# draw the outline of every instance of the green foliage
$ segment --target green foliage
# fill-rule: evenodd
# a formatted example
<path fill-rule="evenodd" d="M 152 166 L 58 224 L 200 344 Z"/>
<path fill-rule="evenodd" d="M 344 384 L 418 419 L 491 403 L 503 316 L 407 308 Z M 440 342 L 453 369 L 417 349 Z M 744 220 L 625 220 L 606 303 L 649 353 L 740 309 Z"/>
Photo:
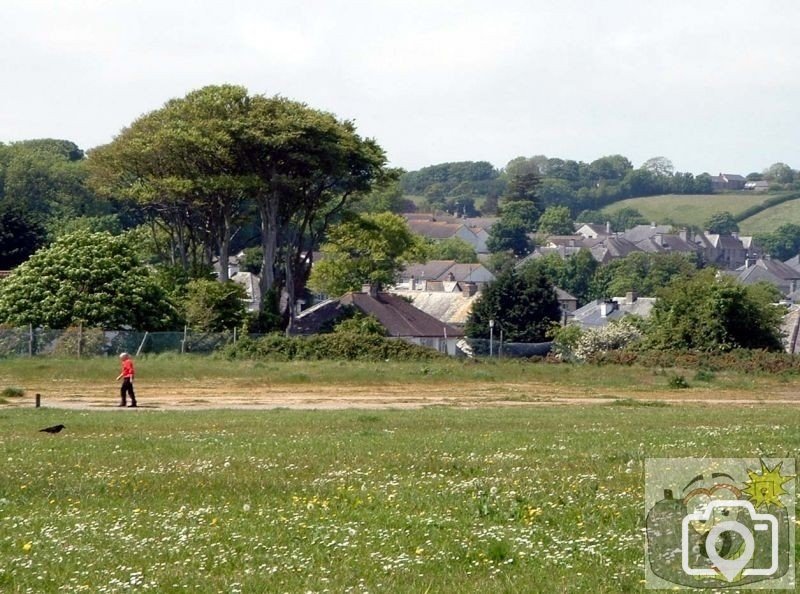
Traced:
<path fill-rule="evenodd" d="M 538 210 L 533 202 L 515 201 L 506 203 L 503 207 L 500 219 L 491 228 L 487 242 L 487 248 L 491 253 L 510 251 L 518 257 L 523 257 L 533 250 L 534 244 L 529 235 L 535 231 L 539 215 Z"/>
<path fill-rule="evenodd" d="M 552 285 L 543 273 L 536 271 L 523 275 L 512 269 L 502 274 L 485 288 L 470 314 L 465 327 L 466 334 L 472 338 L 490 338 L 489 320 L 493 320 L 496 325 L 495 331 L 503 330 L 506 340 L 512 342 L 545 342 L 552 323 L 560 320 L 561 311 Z"/>
<path fill-rule="evenodd" d="M 475 250 L 473 246 L 464 240 L 458 237 L 452 237 L 441 240 L 429 240 L 425 248 L 425 252 L 427 260 L 454 260 L 459 263 L 475 263 L 479 261 Z"/>
<path fill-rule="evenodd" d="M 356 314 L 339 322 L 334 328 L 334 333 L 345 333 L 370 336 L 386 336 L 386 330 L 374 316 L 366 315 L 358 311 Z"/>
<path fill-rule="evenodd" d="M 425 251 L 423 240 L 412 233 L 403 217 L 390 213 L 381 213 L 374 215 L 363 215 L 342 223 L 331 228 L 326 242 L 320 247 L 324 258 L 314 266 L 307 285 L 314 291 L 332 296 L 338 296 L 350 291 L 358 290 L 366 283 L 387 285 L 393 283 L 398 273 L 411 261 L 418 259 Z"/>
<path fill-rule="evenodd" d="M 246 316 L 246 309 L 244 304 L 247 294 L 242 286 L 231 281 L 221 282 L 214 280 L 197 279 L 189 282 L 187 286 L 187 295 L 183 304 L 184 314 L 187 323 L 192 329 L 207 332 L 220 332 L 241 326 Z"/>
<path fill-rule="evenodd" d="M 547 277 L 552 284 L 568 292 L 578 300 L 579 305 L 583 305 L 591 299 L 593 283 L 596 274 L 600 266 L 588 250 L 582 248 L 578 253 L 569 258 L 563 258 L 556 254 L 549 254 L 527 262 L 521 267 L 524 275 L 530 271 L 539 270 Z"/>
<path fill-rule="evenodd" d="M 726 235 L 729 235 L 739 231 L 739 227 L 734 216 L 730 212 L 725 211 L 715 213 L 704 223 L 704 227 L 711 233 Z"/>
<path fill-rule="evenodd" d="M 0 398 L 18 398 L 24 396 L 25 390 L 22 388 L 14 386 L 9 386 L 4 388 L 0 393 Z"/>
<path fill-rule="evenodd" d="M 396 169 L 390 171 L 380 185 L 376 187 L 360 201 L 354 205 L 354 209 L 358 212 L 377 214 L 383 212 L 401 213 L 408 209 L 409 203 L 404 197 L 399 180 L 402 170 Z"/>
<path fill-rule="evenodd" d="M 671 375 L 668 380 L 668 386 L 673 389 L 687 389 L 691 386 L 689 384 L 683 375 L 678 374 L 676 375 Z"/>
<path fill-rule="evenodd" d="M 637 210 L 630 207 L 626 207 L 609 214 L 600 215 L 606 220 L 611 223 L 612 230 L 616 232 L 622 232 L 641 224 L 645 224 L 648 222 L 642 214 Z"/>
<path fill-rule="evenodd" d="M 244 254 L 243 261 L 240 262 L 240 265 L 243 270 L 254 274 L 260 274 L 263 257 L 263 251 L 262 247 L 258 246 L 256 247 L 249 247 L 243 250 Z"/>
<path fill-rule="evenodd" d="M 29 258 L 45 242 L 45 230 L 35 218 L 31 218 L 27 212 L 3 202 L 0 206 L 0 269 L 8 270 L 17 266 Z"/>
<path fill-rule="evenodd" d="M 448 357 L 437 351 L 400 340 L 389 339 L 373 333 L 344 331 L 305 337 L 290 337 L 280 334 L 274 334 L 255 340 L 243 339 L 234 344 L 228 345 L 221 351 L 224 356 L 231 359 L 258 359 L 284 361 L 295 360 L 306 360 L 310 361 L 325 360 L 398 361 L 434 360 Z"/>
<path fill-rule="evenodd" d="M 553 341 L 551 353 L 558 359 L 565 361 L 570 361 L 575 359 L 575 350 L 579 343 L 583 333 L 579 326 L 571 324 L 566 326 L 554 325 L 547 336 Z"/>
<path fill-rule="evenodd" d="M 575 229 L 571 218 L 569 209 L 564 206 L 548 206 L 539 218 L 538 223 L 538 233 L 546 235 L 569 235 L 574 233 Z"/>
<path fill-rule="evenodd" d="M 78 233 L 61 237 L 50 247 L 41 249 L 0 284 L 0 320 L 11 324 L 66 328 L 81 322 L 85 325 L 113 329 L 131 327 L 142 330 L 155 330 L 174 327 L 176 319 L 175 310 L 146 267 L 141 265 L 126 236 L 114 236 L 104 233 L 86 234 Z"/>
<path fill-rule="evenodd" d="M 651 315 L 645 344 L 646 348 L 670 350 L 692 350 L 705 352 L 726 351 L 738 348 L 782 350 L 780 330 L 781 318 L 784 310 L 771 302 L 763 287 L 745 287 L 726 276 L 717 278 L 715 271 L 707 270 L 688 278 L 678 278 L 660 293 Z"/>
<path fill-rule="evenodd" d="M 169 229 L 169 255 L 189 271 L 193 256 L 201 256 L 206 264 L 218 248 L 221 260 L 227 261 L 234 228 L 242 221 L 259 230 L 263 255 L 261 283 L 262 296 L 272 289 L 288 296 L 281 308 L 285 314 L 293 308 L 310 273 L 310 264 L 304 256 L 318 246 L 329 225 L 339 220 L 342 212 L 379 183 L 395 175 L 385 169 L 386 155 L 374 140 L 360 138 L 353 123 L 285 98 L 249 94 L 246 88 L 232 85 L 215 85 L 193 91 L 136 120 L 110 144 L 92 151 L 91 158 L 94 185 L 105 193 L 127 195 L 158 215 L 160 224 Z"/>
<path fill-rule="evenodd" d="M 593 298 L 600 298 L 625 295 L 628 291 L 633 291 L 642 296 L 655 296 L 658 290 L 664 287 L 674 279 L 691 277 L 697 270 L 697 264 L 692 256 L 683 254 L 634 252 L 623 258 L 615 260 L 603 267 L 598 268 L 588 292 Z"/>
<path fill-rule="evenodd" d="M 764 250 L 764 252 L 774 258 L 782 260 L 786 260 L 800 254 L 800 225 L 792 223 L 787 223 L 777 228 L 774 232 L 756 235 L 756 241 Z"/>
<path fill-rule="evenodd" d="M 451 191 L 465 183 L 470 184 L 477 191 L 485 189 L 499 176 L 499 172 L 490 163 L 483 161 L 474 162 L 473 161 L 444 163 L 425 167 L 417 171 L 405 173 L 400 177 L 400 187 L 405 194 L 426 195 L 433 184 L 439 184 L 437 194 L 442 197 L 448 195 Z"/>

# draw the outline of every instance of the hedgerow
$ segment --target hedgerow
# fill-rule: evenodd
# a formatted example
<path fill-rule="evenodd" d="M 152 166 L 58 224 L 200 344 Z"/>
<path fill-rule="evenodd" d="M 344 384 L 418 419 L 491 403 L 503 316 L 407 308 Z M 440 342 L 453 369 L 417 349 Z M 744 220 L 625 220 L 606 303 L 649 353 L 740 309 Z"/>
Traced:
<path fill-rule="evenodd" d="M 230 359 L 261 359 L 277 361 L 302 360 L 360 360 L 369 361 L 398 360 L 430 360 L 443 358 L 447 356 L 432 349 L 416 345 L 397 339 L 391 339 L 373 335 L 342 332 L 322 334 L 305 337 L 289 337 L 278 334 L 273 334 L 257 339 L 244 338 L 219 350 L 221 355 Z"/>

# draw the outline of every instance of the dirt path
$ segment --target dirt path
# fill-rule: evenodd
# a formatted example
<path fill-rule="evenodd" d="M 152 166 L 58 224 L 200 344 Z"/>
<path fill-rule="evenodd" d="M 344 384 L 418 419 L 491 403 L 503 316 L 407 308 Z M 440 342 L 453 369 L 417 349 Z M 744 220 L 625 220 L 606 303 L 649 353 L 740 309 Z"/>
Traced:
<path fill-rule="evenodd" d="M 591 392 L 585 388 L 533 383 L 518 384 L 480 383 L 458 384 L 423 384 L 372 386 L 324 385 L 239 385 L 221 380 L 209 380 L 201 383 L 181 385 L 140 382 L 137 387 L 140 409 L 147 410 L 257 409 L 289 408 L 294 409 L 377 409 L 398 408 L 409 409 L 430 406 L 480 407 L 497 406 L 585 405 L 606 405 L 622 400 L 643 404 L 654 402 L 673 404 L 745 406 L 767 405 L 800 406 L 800 393 L 787 391 L 756 395 L 747 391 L 677 390 L 657 392 L 630 390 L 612 394 Z M 9 401 L 10 406 L 34 406 L 34 394 L 40 393 L 44 407 L 90 410 L 117 410 L 118 396 L 107 386 L 82 385 L 77 382 L 62 381 L 57 384 L 43 384 L 29 387 L 25 397 Z"/>

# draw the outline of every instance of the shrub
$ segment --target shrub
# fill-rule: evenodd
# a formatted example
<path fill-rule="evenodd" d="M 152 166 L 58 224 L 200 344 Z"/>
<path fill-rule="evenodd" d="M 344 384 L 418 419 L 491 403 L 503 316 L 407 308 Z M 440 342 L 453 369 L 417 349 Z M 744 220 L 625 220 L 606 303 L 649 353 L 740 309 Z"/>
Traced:
<path fill-rule="evenodd" d="M 359 360 L 372 361 L 395 360 L 426 360 L 447 357 L 432 349 L 416 345 L 400 340 L 386 338 L 372 334 L 356 334 L 348 331 L 305 337 L 288 337 L 278 334 L 272 334 L 256 340 L 244 338 L 236 343 L 225 346 L 220 352 L 223 356 L 233 359 L 262 359 L 283 361 L 292 360 Z"/>
<path fill-rule="evenodd" d="M 0 393 L 0 398 L 6 399 L 7 398 L 16 398 L 24 396 L 25 390 L 18 387 L 10 386 L 3 389 Z"/>
<path fill-rule="evenodd" d="M 617 322 L 613 322 L 603 327 L 590 329 L 584 332 L 578 340 L 574 350 L 575 357 L 581 360 L 586 360 L 609 351 L 615 351 L 624 349 L 640 341 L 642 333 L 631 321 L 623 319 Z"/>

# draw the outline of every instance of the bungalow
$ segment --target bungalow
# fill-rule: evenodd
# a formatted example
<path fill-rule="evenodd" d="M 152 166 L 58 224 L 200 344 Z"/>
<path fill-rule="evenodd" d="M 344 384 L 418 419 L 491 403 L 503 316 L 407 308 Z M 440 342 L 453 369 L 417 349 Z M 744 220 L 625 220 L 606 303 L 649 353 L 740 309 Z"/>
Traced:
<path fill-rule="evenodd" d="M 649 316 L 655 302 L 655 298 L 639 297 L 633 292 L 628 292 L 625 297 L 615 297 L 609 300 L 600 299 L 593 301 L 574 311 L 569 322 L 575 324 L 583 330 L 605 326 L 611 321 L 620 319 L 628 315 L 636 315 L 645 318 Z"/>
<path fill-rule="evenodd" d="M 366 285 L 361 292 L 350 292 L 337 299 L 329 299 L 303 311 L 295 318 L 291 332 L 296 335 L 308 335 L 317 333 L 343 315 L 351 307 L 367 315 L 373 315 L 386 330 L 387 336 L 434 349 L 455 356 L 458 351 L 456 344 L 464 335 L 463 331 L 439 320 L 417 308 L 401 297 L 387 292 L 380 292 L 375 285 Z"/>

